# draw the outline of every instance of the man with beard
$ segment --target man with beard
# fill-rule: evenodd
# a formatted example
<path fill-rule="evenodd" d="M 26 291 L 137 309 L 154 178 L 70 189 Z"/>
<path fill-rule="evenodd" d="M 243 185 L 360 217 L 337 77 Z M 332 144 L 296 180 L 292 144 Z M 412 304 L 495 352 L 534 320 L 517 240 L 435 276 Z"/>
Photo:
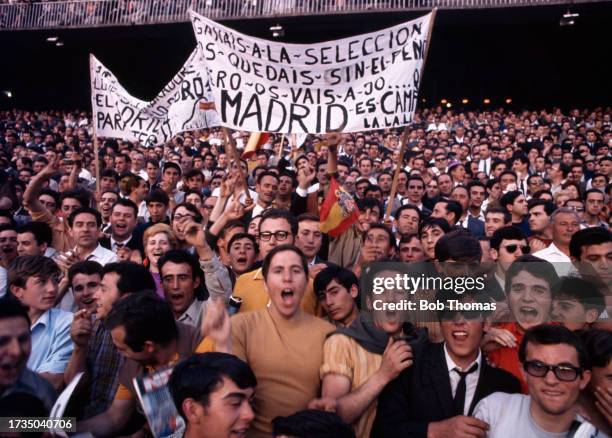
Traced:
<path fill-rule="evenodd" d="M 30 394 L 42 401 L 46 409 L 50 411 L 55 401 L 57 395 L 50 383 L 26 367 L 32 347 L 30 328 L 31 322 L 28 312 L 28 308 L 12 297 L 7 297 L 0 300 L 0 399 L 15 394 Z"/>
<path fill-rule="evenodd" d="M 413 366 L 399 373 L 399 377 L 387 385 L 378 399 L 378 406 L 372 434 L 373 438 L 414 437 L 478 437 L 485 436 L 488 424 L 472 417 L 474 409 L 480 400 L 495 392 L 516 393 L 520 388 L 518 381 L 508 373 L 500 369 L 489 366 L 479 349 L 484 334 L 490 325 L 484 311 L 460 311 L 450 305 L 449 300 L 459 300 L 462 304 L 481 305 L 488 301 L 485 297 L 470 291 L 459 295 L 453 291 L 436 293 L 436 300 L 444 305 L 444 310 L 437 311 L 444 342 L 436 344 L 426 340 L 422 345 L 412 342 Z"/>
<path fill-rule="evenodd" d="M 521 381 L 522 392 L 526 394 L 528 389 L 520 368 L 518 349 L 525 333 L 528 329 L 537 325 L 550 322 L 550 316 L 552 309 L 552 286 L 559 280 L 553 264 L 530 255 L 523 255 L 510 265 L 505 277 L 505 291 L 511 316 L 488 331 L 483 341 L 484 349 L 491 363 L 511 373 Z"/>
<path fill-rule="evenodd" d="M 517 394 L 494 394 L 482 400 L 476 408 L 475 417 L 489 424 L 487 436 L 491 438 L 514 436 L 541 438 L 556 436 L 587 436 L 595 438 L 602 438 L 606 435 L 597 430 L 594 426 L 577 415 L 576 408 L 581 391 L 585 390 L 591 378 L 590 364 L 586 348 L 578 336 L 563 326 L 541 325 L 528 329 L 519 347 L 519 357 L 521 368 L 528 390 L 527 395 Z"/>

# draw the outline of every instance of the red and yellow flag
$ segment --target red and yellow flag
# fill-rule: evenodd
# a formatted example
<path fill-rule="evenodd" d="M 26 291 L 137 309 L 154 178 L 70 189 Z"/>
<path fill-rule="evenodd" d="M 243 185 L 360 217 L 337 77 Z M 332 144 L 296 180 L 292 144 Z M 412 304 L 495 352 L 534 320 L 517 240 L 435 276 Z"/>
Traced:
<path fill-rule="evenodd" d="M 270 138 L 270 133 L 253 132 L 250 136 L 247 145 L 242 154 L 241 158 L 245 160 L 249 158 L 259 150 L 263 145 L 267 143 Z"/>
<path fill-rule="evenodd" d="M 321 231 L 327 233 L 332 237 L 336 237 L 340 235 L 359 219 L 359 210 L 352 196 L 341 187 L 334 177 L 331 177 L 329 191 L 319 211 L 321 224 Z"/>

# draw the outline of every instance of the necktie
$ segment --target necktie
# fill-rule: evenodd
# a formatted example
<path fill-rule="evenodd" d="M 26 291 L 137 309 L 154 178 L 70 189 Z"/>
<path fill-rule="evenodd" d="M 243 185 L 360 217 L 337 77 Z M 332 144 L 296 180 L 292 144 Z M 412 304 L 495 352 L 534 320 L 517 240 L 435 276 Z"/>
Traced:
<path fill-rule="evenodd" d="M 453 401 L 454 406 L 456 415 L 464 415 L 464 411 L 466 392 L 466 376 L 474 372 L 478 369 L 478 363 L 475 363 L 471 368 L 464 372 L 459 370 L 458 368 L 453 369 L 460 377 L 455 394 Z"/>

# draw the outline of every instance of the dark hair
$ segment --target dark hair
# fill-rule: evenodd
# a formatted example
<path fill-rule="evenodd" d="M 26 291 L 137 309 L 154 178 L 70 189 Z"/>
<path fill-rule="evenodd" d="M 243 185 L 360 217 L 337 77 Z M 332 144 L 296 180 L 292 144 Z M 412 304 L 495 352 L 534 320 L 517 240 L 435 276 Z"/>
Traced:
<path fill-rule="evenodd" d="M 606 367 L 612 359 L 612 332 L 604 329 L 589 329 L 581 333 L 580 336 L 585 346 L 590 360 L 591 367 Z"/>
<path fill-rule="evenodd" d="M 75 210 L 69 215 L 68 220 L 68 224 L 70 228 L 72 228 L 75 220 L 78 215 L 83 214 L 89 214 L 94 216 L 98 228 L 100 228 L 102 224 L 102 218 L 100 213 L 98 210 L 88 207 L 82 207 Z"/>
<path fill-rule="evenodd" d="M 552 286 L 552 295 L 554 299 L 572 298 L 579 302 L 586 310 L 595 309 L 598 311 L 598 316 L 605 308 L 605 302 L 604 297 L 600 290 L 591 282 L 582 278 L 573 276 L 563 276 Z"/>
<path fill-rule="evenodd" d="M 276 179 L 278 183 L 279 179 L 279 175 L 271 171 L 267 171 L 267 170 L 263 172 L 261 172 L 257 177 L 257 181 L 256 179 L 257 184 L 260 184 L 262 179 L 267 176 L 270 176 Z"/>
<path fill-rule="evenodd" d="M 32 233 L 36 241 L 39 246 L 44 243 L 51 247 L 52 243 L 52 231 L 50 227 L 47 223 L 43 222 L 34 221 L 22 225 L 17 228 L 17 234 Z"/>
<path fill-rule="evenodd" d="M 447 211 L 453 213 L 455 219 L 455 223 L 459 221 L 461 217 L 463 211 L 461 205 L 456 201 L 448 199 L 440 199 L 435 203 L 444 203 Z"/>
<path fill-rule="evenodd" d="M 77 189 L 70 189 L 63 192 L 59 195 L 59 207 L 65 199 L 73 199 L 77 200 L 82 207 L 88 207 L 90 203 L 90 196 L 89 192 L 85 191 L 86 190 L 75 188 Z"/>
<path fill-rule="evenodd" d="M 343 422 L 339 416 L 333 413 L 319 410 L 307 409 L 285 417 L 279 416 L 272 420 L 273 434 L 275 436 L 283 435 L 298 438 L 355 438 L 355 433 L 351 426 Z"/>
<path fill-rule="evenodd" d="M 188 252 L 183 250 L 170 250 L 161 256 L 158 262 L 158 269 L 161 276 L 163 266 L 167 263 L 171 262 L 175 264 L 186 264 L 190 266 L 192 271 L 192 279 L 200 278 L 202 282 L 204 279 L 204 277 L 202 270 L 196 257 Z"/>
<path fill-rule="evenodd" d="M 513 204 L 517 198 L 523 195 L 521 191 L 517 190 L 516 190 L 505 193 L 502 197 L 501 197 L 499 202 L 501 206 L 507 209 L 507 206 Z"/>
<path fill-rule="evenodd" d="M 372 209 L 376 207 L 379 211 L 379 219 L 382 217 L 383 211 L 382 207 L 380 203 L 377 199 L 373 198 L 362 198 L 364 199 L 359 199 L 357 202 L 358 208 L 360 212 L 364 212 L 367 209 Z M 365 191 L 364 194 L 365 196 Z"/>
<path fill-rule="evenodd" d="M 106 168 L 101 173 L 100 178 L 113 178 L 117 184 L 119 181 L 119 175 L 114 169 Z"/>
<path fill-rule="evenodd" d="M 57 208 L 58 206 L 59 208 L 60 200 L 59 193 L 51 189 L 47 188 L 41 190 L 38 196 L 39 197 L 42 195 L 46 195 L 51 197 L 53 198 Z"/>
<path fill-rule="evenodd" d="M 605 198 L 605 194 L 600 190 L 595 188 L 591 188 L 591 189 L 585 191 L 584 195 L 584 199 L 586 202 L 586 198 L 587 200 L 589 194 L 594 193 L 601 195 Z"/>
<path fill-rule="evenodd" d="M 0 320 L 9 318 L 20 317 L 24 318 L 27 322 L 29 328 L 31 325 L 31 320 L 28 313 L 28 307 L 24 305 L 15 297 L 11 294 L 7 293 L 4 297 L 0 298 Z"/>
<path fill-rule="evenodd" d="M 544 212 L 545 212 L 547 216 L 551 216 L 553 212 L 557 209 L 557 207 L 553 202 L 541 199 L 530 199 L 528 202 L 528 210 L 530 210 L 538 206 L 544 206 Z"/>
<path fill-rule="evenodd" d="M 238 240 L 245 239 L 245 238 L 250 240 L 253 244 L 255 251 L 256 254 L 260 253 L 259 252 L 259 247 L 256 239 L 253 235 L 243 232 L 240 233 L 237 233 L 232 236 L 227 246 L 227 251 L 229 252 L 234 242 Z"/>
<path fill-rule="evenodd" d="M 319 222 L 320 220 L 319 216 L 315 214 L 309 213 L 301 213 L 297 218 L 297 220 L 298 224 L 304 221 L 310 221 Z"/>
<path fill-rule="evenodd" d="M 182 207 L 186 209 L 192 213 L 196 216 L 192 219 L 196 222 L 201 223 L 203 219 L 203 218 L 200 212 L 197 207 L 196 208 L 193 204 L 186 202 L 182 202 L 182 203 L 175 206 L 172 212 L 171 218 L 174 220 L 175 212 L 176 212 L 178 208 Z"/>
<path fill-rule="evenodd" d="M 168 207 L 170 202 L 167 194 L 163 190 L 157 189 L 152 189 L 145 198 L 145 203 L 147 205 L 153 202 L 157 202 L 162 204 Z"/>
<path fill-rule="evenodd" d="M 480 261 L 482 254 L 482 249 L 477 239 L 470 235 L 467 230 L 456 230 L 442 236 L 436 243 L 434 249 L 436 261 L 443 262 L 450 260 L 462 262 L 467 262 Z"/>
<path fill-rule="evenodd" d="M 488 207 L 484 214 L 486 220 L 486 215 L 490 213 L 495 214 L 503 214 L 504 218 L 504 224 L 511 222 L 511 218 L 512 219 L 510 214 L 506 209 L 502 207 L 501 207 L 492 206 Z"/>
<path fill-rule="evenodd" d="M 111 215 L 117 205 L 122 206 L 130 208 L 132 208 L 134 212 L 134 217 L 137 218 L 138 216 L 138 207 L 131 199 L 119 197 L 117 201 L 112 205 L 111 210 Z"/>
<path fill-rule="evenodd" d="M 499 251 L 501 244 L 503 240 L 526 240 L 526 237 L 524 233 L 520 228 L 513 226 L 504 226 L 504 227 L 497 229 L 493 234 L 490 241 L 490 245 L 492 249 Z"/>
<path fill-rule="evenodd" d="M 444 232 L 445 234 L 451 231 L 452 227 L 445 218 L 439 218 L 429 217 L 422 221 L 419 226 L 418 232 L 419 238 L 424 230 L 427 228 L 430 228 L 436 226 L 440 227 Z"/>
<path fill-rule="evenodd" d="M 558 280 L 558 276 L 553 265 L 547 261 L 531 255 L 522 255 L 510 265 L 506 273 L 504 291 L 508 294 L 511 288 L 513 279 L 521 272 L 525 271 L 538 278 L 545 280 L 548 284 L 551 291 L 553 286 Z"/>
<path fill-rule="evenodd" d="M 359 280 L 353 271 L 337 265 L 331 264 L 319 272 L 314 279 L 313 288 L 316 295 L 321 294 L 334 279 L 337 282 L 349 291 L 354 284 L 359 288 Z M 359 297 L 357 297 L 355 302 L 359 302 Z"/>
<path fill-rule="evenodd" d="M 167 345 L 178 337 L 176 322 L 168 303 L 159 297 L 152 291 L 129 294 L 115 303 L 104 322 L 106 329 L 110 331 L 120 326 L 125 327 L 125 342 L 133 351 L 138 352 L 142 351 L 146 341 L 151 341 L 158 344 Z"/>
<path fill-rule="evenodd" d="M 53 276 L 61 273 L 60 269 L 56 263 L 51 259 L 47 257 L 36 255 L 23 255 L 15 258 L 10 265 L 8 271 L 8 287 L 14 286 L 24 288 L 28 279 L 32 277 L 40 277 L 44 282 Z"/>
<path fill-rule="evenodd" d="M 599 245 L 612 242 L 612 235 L 609 230 L 602 227 L 592 227 L 577 231 L 572 235 L 569 246 L 570 256 L 580 261 L 582 254 L 582 250 L 584 246 Z"/>
<path fill-rule="evenodd" d="M 261 232 L 261 227 L 264 222 L 269 219 L 285 219 L 290 226 L 291 232 L 295 237 L 298 231 L 298 223 L 296 218 L 293 214 L 288 211 L 279 209 L 273 209 L 264 210 L 261 216 L 261 219 L 259 223 L 258 232 Z"/>
<path fill-rule="evenodd" d="M 117 284 L 117 289 L 121 295 L 129 294 L 143 290 L 155 290 L 156 286 L 155 282 L 149 270 L 143 265 L 128 261 L 124 262 L 115 262 L 106 264 L 103 268 L 103 276 L 109 273 L 116 273 L 119 277 Z"/>
<path fill-rule="evenodd" d="M 412 204 L 404 204 L 399 207 L 395 212 L 394 216 L 396 220 L 400 217 L 401 213 L 406 210 L 412 210 L 416 212 L 418 214 L 419 222 L 422 220 L 423 215 L 421 211 L 420 211 L 418 207 Z"/>
<path fill-rule="evenodd" d="M 551 197 L 553 196 L 551 191 L 546 189 L 543 189 L 538 191 L 533 194 L 532 199 L 541 199 L 542 195 L 547 194 L 551 196 Z"/>
<path fill-rule="evenodd" d="M 371 230 L 377 229 L 385 231 L 389 239 L 389 243 L 391 248 L 397 248 L 395 236 L 394 237 L 393 233 L 390 228 L 385 225 L 381 223 L 372 223 L 374 224 L 370 224 L 368 231 L 364 232 L 362 236 L 362 241 L 366 241 L 365 240 L 368 234 Z"/>
<path fill-rule="evenodd" d="M 278 253 L 288 251 L 293 252 L 299 256 L 306 276 L 308 276 L 308 263 L 302 251 L 294 245 L 285 244 L 278 246 L 274 247 L 265 257 L 262 263 L 262 273 L 265 281 L 266 280 L 270 267 L 271 262 L 274 256 Z"/>
<path fill-rule="evenodd" d="M 168 386 L 177 410 L 183 416 L 182 404 L 185 399 L 191 398 L 204 406 L 208 406 L 210 394 L 217 390 L 222 384 L 223 377 L 227 378 L 237 385 L 240 389 L 255 388 L 257 384 L 256 377 L 248 364 L 232 354 L 216 352 L 209 352 L 201 354 L 195 354 L 180 362 L 175 366 L 169 379 Z"/>
<path fill-rule="evenodd" d="M 98 274 L 102 279 L 103 273 L 103 267 L 98 262 L 92 261 L 79 261 L 70 267 L 68 271 L 68 283 L 71 287 L 74 277 L 79 274 L 90 275 Z"/>
<path fill-rule="evenodd" d="M 577 353 L 580 368 L 585 369 L 589 369 L 590 367 L 588 355 L 585 347 L 578 335 L 562 325 L 541 324 L 531 328 L 526 331 L 519 347 L 519 359 L 522 364 L 526 361 L 526 352 L 528 344 L 551 345 L 565 344 L 574 347 Z"/>
<path fill-rule="evenodd" d="M 231 220 L 227 222 L 223 228 L 219 231 L 218 235 L 218 239 L 220 239 L 224 238 L 226 233 L 235 228 L 239 227 L 243 229 L 244 230 L 248 229 L 247 228 L 242 220 L 236 219 L 235 220 Z M 258 217 L 260 216 L 255 216 Z"/>

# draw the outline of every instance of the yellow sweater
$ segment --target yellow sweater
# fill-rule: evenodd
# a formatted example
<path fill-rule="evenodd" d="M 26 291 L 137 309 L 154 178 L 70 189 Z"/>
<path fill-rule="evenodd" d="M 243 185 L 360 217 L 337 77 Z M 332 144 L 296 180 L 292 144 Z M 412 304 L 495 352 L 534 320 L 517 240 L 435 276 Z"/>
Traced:
<path fill-rule="evenodd" d="M 264 281 L 261 268 L 245 273 L 238 277 L 233 292 L 233 296 L 241 298 L 242 302 L 239 312 L 240 313 L 266 308 L 269 301 L 269 296 L 264 287 Z M 321 312 L 314 292 L 313 281 L 309 278 L 307 289 L 301 302 L 301 306 L 304 311 L 310 314 L 319 316 Z"/>

